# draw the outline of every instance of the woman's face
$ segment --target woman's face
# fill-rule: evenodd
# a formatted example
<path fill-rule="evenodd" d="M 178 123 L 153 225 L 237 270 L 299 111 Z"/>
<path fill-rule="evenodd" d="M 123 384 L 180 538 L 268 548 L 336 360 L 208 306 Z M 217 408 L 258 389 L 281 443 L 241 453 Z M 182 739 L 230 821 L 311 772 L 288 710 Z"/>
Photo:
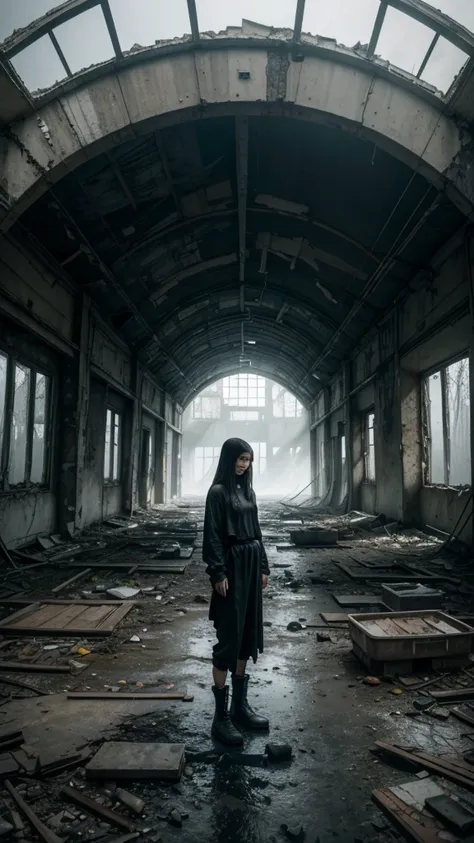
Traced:
<path fill-rule="evenodd" d="M 235 465 L 235 471 L 237 476 L 242 476 L 248 469 L 251 462 L 251 454 L 248 452 L 243 452 L 238 458 Z"/>

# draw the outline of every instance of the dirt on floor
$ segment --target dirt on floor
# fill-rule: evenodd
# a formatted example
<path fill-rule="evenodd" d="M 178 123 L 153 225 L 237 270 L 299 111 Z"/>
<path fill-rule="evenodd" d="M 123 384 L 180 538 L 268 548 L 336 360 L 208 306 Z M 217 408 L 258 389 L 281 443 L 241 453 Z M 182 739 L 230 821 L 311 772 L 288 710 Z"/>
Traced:
<path fill-rule="evenodd" d="M 445 756 L 458 756 L 471 747 L 468 727 L 450 715 L 446 720 L 415 712 L 413 702 L 417 695 L 394 675 L 375 685 L 365 685 L 368 669 L 354 656 L 347 623 L 326 624 L 320 613 L 350 611 L 337 603 L 335 595 L 381 595 L 380 583 L 351 579 L 340 564 L 371 573 L 378 570 L 405 573 L 429 568 L 439 573 L 445 608 L 452 614 L 467 615 L 473 606 L 467 557 L 450 554 L 442 542 L 415 531 L 385 529 L 374 523 L 357 527 L 349 516 L 304 515 L 304 521 L 338 529 L 340 539 L 335 547 L 298 549 L 289 545 L 289 531 L 298 526 L 282 521 L 283 517 L 300 520 L 301 514 L 268 501 L 259 510 L 272 573 L 264 599 L 266 641 L 264 654 L 251 669 L 250 702 L 271 719 L 270 735 L 245 735 L 245 748 L 235 752 L 214 744 L 209 735 L 214 708 L 211 691 L 211 656 L 213 629 L 207 618 L 210 589 L 201 559 L 202 502 L 190 502 L 184 507 L 167 507 L 136 515 L 135 537 L 160 521 L 167 523 L 169 535 L 198 527 L 194 553 L 184 573 L 159 574 L 132 569 L 151 562 L 150 548 L 145 549 L 120 522 L 83 537 L 97 544 L 59 564 L 35 551 L 37 568 L 5 574 L 1 600 L 4 619 L 25 605 L 14 601 L 38 602 L 52 597 L 52 590 L 88 562 L 109 555 L 100 567 L 57 595 L 63 600 L 108 600 L 106 589 L 123 586 L 140 589 L 135 605 L 110 636 L 4 636 L 0 641 L 0 732 L 21 728 L 28 751 L 39 756 L 42 767 L 80 752 L 92 755 L 105 740 L 185 744 L 187 761 L 180 783 L 132 782 L 123 785 L 146 803 L 142 815 L 131 818 L 138 832 L 154 843 L 168 840 L 255 843 L 293 839 L 314 843 L 398 840 L 397 834 L 372 801 L 372 791 L 412 780 L 414 775 L 397 769 L 372 752 L 377 739 Z M 63 800 L 60 788 L 70 784 L 109 807 L 117 806 L 116 781 L 99 785 L 86 781 L 84 765 L 56 775 L 14 776 L 12 780 L 41 820 L 64 839 L 115 841 L 124 831 Z M 420 683 L 435 676 L 440 689 L 474 685 L 467 668 L 434 672 L 424 663 L 418 676 Z M 121 694 L 132 691 L 185 692 L 193 701 L 124 700 Z M 283 765 L 268 763 L 264 751 L 268 742 L 291 744 L 293 760 Z M 63 674 L 6 671 L 4 661 L 70 669 Z M 108 692 L 105 699 L 67 699 L 66 691 Z M 1 817 L 11 823 L 11 802 L 5 791 Z M 14 830 L 15 839 L 33 839 L 29 826 Z M 32 689 L 6 684 L 6 680 L 24 683 Z M 377 604 L 359 610 L 375 611 Z M 130 816 L 122 805 L 116 810 Z"/>

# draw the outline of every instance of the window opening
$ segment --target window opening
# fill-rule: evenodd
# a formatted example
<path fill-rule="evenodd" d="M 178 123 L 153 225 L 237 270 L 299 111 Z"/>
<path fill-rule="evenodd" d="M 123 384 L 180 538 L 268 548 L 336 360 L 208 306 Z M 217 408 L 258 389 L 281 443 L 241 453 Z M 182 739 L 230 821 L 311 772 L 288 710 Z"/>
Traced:
<path fill-rule="evenodd" d="M 375 421 L 375 415 L 373 411 L 366 414 L 365 419 L 365 480 L 368 482 L 375 482 L 376 477 L 375 454 L 374 429 Z"/>
<path fill-rule="evenodd" d="M 424 382 L 424 405 L 426 465 L 425 482 L 434 485 L 447 485 L 455 487 L 471 485 L 470 413 L 469 361 L 467 356 L 444 367 L 428 376 Z"/>
<path fill-rule="evenodd" d="M 108 408 L 106 412 L 105 438 L 104 457 L 104 480 L 113 483 L 117 483 L 120 479 L 121 463 L 120 459 L 121 441 L 121 428 L 122 420 L 120 414 Z"/>

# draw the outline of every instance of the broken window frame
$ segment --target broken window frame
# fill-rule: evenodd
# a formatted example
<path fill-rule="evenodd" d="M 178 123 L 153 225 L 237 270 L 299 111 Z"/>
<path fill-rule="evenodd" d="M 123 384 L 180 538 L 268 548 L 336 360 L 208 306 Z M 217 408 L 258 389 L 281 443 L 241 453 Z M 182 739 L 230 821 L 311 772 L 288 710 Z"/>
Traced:
<path fill-rule="evenodd" d="M 434 487 L 448 487 L 456 489 L 462 489 L 471 487 L 471 483 L 461 484 L 452 484 L 451 479 L 451 446 L 450 433 L 451 423 L 449 411 L 447 371 L 451 366 L 462 361 L 467 361 L 468 371 L 468 386 L 470 386 L 469 368 L 470 364 L 469 354 L 465 352 L 424 372 L 422 379 L 422 426 L 423 470 L 423 482 L 425 486 Z M 429 385 L 430 379 L 439 373 L 441 383 L 442 429 L 443 452 L 442 456 L 443 464 L 443 481 L 432 481 L 432 419 L 430 409 L 431 404 Z M 469 462 L 473 459 L 469 449 Z"/>
<path fill-rule="evenodd" d="M 104 455 L 103 476 L 104 484 L 110 486 L 117 486 L 121 484 L 122 466 L 122 449 L 123 427 L 123 418 L 122 414 L 112 407 L 107 405 L 105 416 L 104 439 Z M 110 435 L 108 459 L 107 458 L 107 440 L 108 420 L 110 414 Z M 117 442 L 115 442 L 115 433 L 116 427 L 118 431 L 117 436 Z"/>
<path fill-rule="evenodd" d="M 211 395 L 198 395 L 193 401 L 191 407 L 191 417 L 193 420 L 206 421 L 215 421 L 221 419 L 221 397 L 217 394 Z"/>
<path fill-rule="evenodd" d="M 373 408 L 364 413 L 363 424 L 363 445 L 364 467 L 364 483 L 371 484 L 376 484 L 376 478 L 375 445 L 375 409 Z M 370 432 L 372 429 L 372 442 L 370 442 L 371 437 Z"/>
<path fill-rule="evenodd" d="M 53 427 L 53 401 L 54 375 L 45 368 L 38 368 L 30 363 L 28 359 L 7 352 L 1 347 L 0 355 L 6 362 L 6 376 L 3 419 L 0 418 L 0 492 L 7 492 L 25 488 L 38 489 L 46 489 L 50 487 L 51 469 L 51 443 Z M 15 388 L 15 374 L 17 367 L 27 370 L 29 379 L 27 393 L 25 448 L 23 479 L 13 484 L 10 477 L 12 464 L 11 446 L 13 439 Z M 33 458 L 35 427 L 36 386 L 38 378 L 45 378 L 43 468 L 41 480 L 36 482 L 31 481 Z"/>

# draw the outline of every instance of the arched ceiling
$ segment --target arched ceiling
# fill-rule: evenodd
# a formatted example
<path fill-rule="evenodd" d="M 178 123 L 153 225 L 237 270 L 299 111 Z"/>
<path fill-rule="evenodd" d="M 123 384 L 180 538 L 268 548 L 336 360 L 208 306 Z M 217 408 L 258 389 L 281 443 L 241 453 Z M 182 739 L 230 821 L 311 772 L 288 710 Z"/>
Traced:
<path fill-rule="evenodd" d="M 229 117 L 181 125 L 125 143 L 111 154 L 101 154 L 66 177 L 25 212 L 20 222 L 98 304 L 102 312 L 154 373 L 183 404 L 207 382 L 239 368 L 239 358 L 251 359 L 253 369 L 287 385 L 306 406 L 355 344 L 417 273 L 425 267 L 434 251 L 460 227 L 464 217 L 436 188 L 401 162 L 364 140 L 335 128 L 282 118 L 254 117 L 245 122 L 248 134 L 245 254 L 245 284 L 241 283 L 238 164 L 236 158 L 239 121 Z"/>
<path fill-rule="evenodd" d="M 419 273 L 428 272 L 432 254 L 474 214 L 471 137 L 448 113 L 448 103 L 413 78 L 396 77 L 374 57 L 378 22 L 370 43 L 356 53 L 317 42 L 304 46 L 297 17 L 294 34 L 259 34 L 256 42 L 218 39 L 204 48 L 194 25 L 192 42 L 160 48 L 157 54 L 117 55 L 117 67 L 95 68 L 40 97 L 32 111 L 3 130 L 4 194 L 3 228 L 29 234 L 53 263 L 91 297 L 141 361 L 183 405 L 210 382 L 238 370 L 258 372 L 282 384 L 307 406 L 367 331 Z M 474 36 L 450 25 L 420 0 L 388 0 L 427 18 L 474 57 Z M 85 0 L 69 0 L 58 14 L 63 16 Z M 8 49 L 15 51 L 20 41 L 33 35 L 14 36 Z"/>

